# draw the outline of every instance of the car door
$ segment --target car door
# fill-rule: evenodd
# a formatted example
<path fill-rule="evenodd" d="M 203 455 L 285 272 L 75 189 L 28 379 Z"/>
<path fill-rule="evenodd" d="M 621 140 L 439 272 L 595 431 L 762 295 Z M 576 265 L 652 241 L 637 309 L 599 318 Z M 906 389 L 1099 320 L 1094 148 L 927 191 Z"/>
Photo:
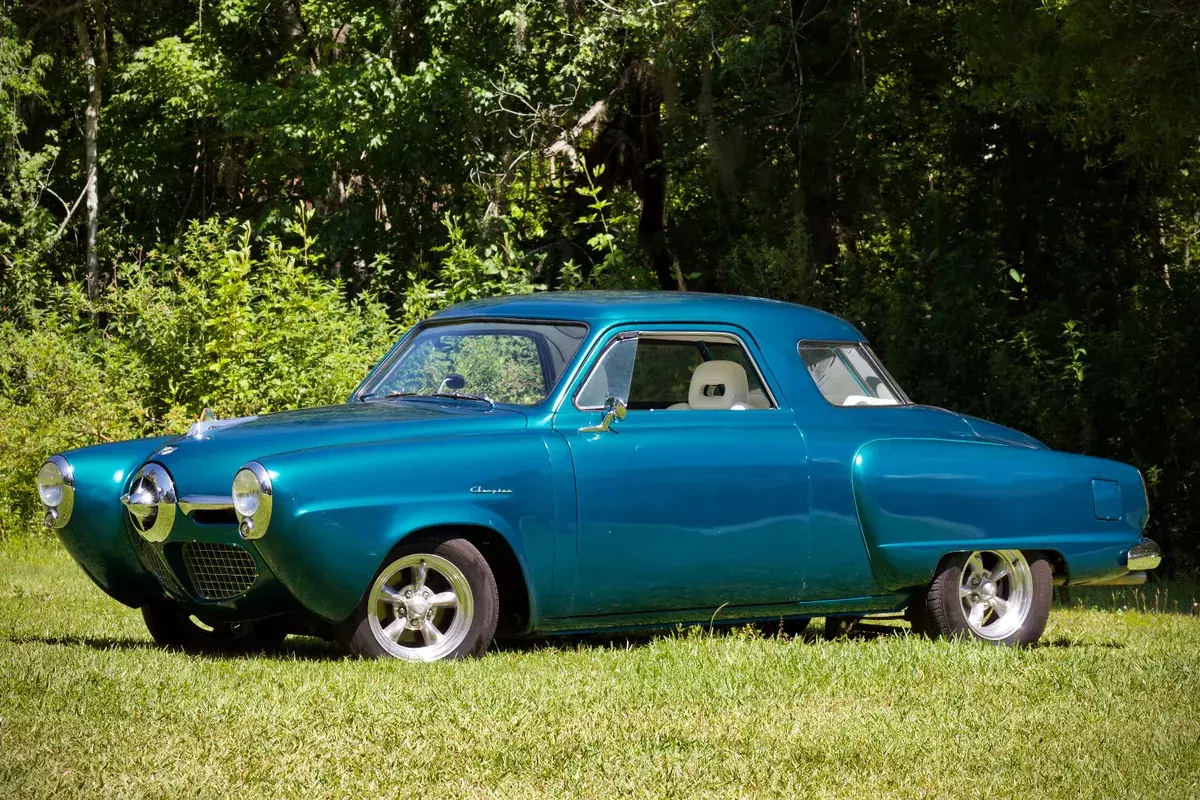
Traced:
<path fill-rule="evenodd" d="M 573 612 L 578 616 L 795 602 L 803 597 L 807 554 L 808 480 L 804 443 L 791 414 L 780 407 L 741 331 L 725 327 L 649 328 L 613 332 L 556 412 L 554 427 L 568 442 L 577 480 L 577 562 Z M 747 385 L 732 388 L 747 395 L 735 408 L 718 408 L 728 387 L 720 384 L 704 388 L 695 408 L 686 404 L 698 372 L 732 375 L 731 383 L 740 381 L 730 363 L 741 362 Z M 628 412 L 606 430 L 596 431 L 608 395 L 624 401 Z"/>

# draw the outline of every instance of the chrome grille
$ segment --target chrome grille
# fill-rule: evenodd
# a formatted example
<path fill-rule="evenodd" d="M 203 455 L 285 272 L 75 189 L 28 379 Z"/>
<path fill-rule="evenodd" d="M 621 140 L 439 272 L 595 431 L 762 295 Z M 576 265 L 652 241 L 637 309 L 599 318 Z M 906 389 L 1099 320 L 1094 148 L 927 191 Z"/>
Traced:
<path fill-rule="evenodd" d="M 130 537 L 133 543 L 134 549 L 145 568 L 150 571 L 169 593 L 179 596 L 184 595 L 184 591 L 170 569 L 161 551 L 152 545 L 136 533 L 132 533 Z"/>
<path fill-rule="evenodd" d="M 245 592 L 252 586 L 257 576 L 257 566 L 250 554 L 237 545 L 203 542 L 187 542 L 182 545 L 182 559 L 196 596 L 203 599 L 216 600 L 232 598 Z"/>

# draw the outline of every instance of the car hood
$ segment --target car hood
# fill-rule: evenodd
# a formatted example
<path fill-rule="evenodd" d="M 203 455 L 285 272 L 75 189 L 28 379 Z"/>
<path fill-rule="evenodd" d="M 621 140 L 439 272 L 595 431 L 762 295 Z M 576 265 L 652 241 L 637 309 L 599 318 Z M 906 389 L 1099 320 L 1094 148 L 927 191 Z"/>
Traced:
<path fill-rule="evenodd" d="M 225 420 L 226 425 L 208 430 L 197 436 L 183 436 L 168 443 L 146 458 L 163 464 L 172 475 L 178 495 L 199 494 L 229 495 L 234 474 L 247 461 L 266 458 L 275 454 L 333 446 L 419 438 L 427 438 L 525 429 L 527 421 L 524 415 L 512 409 L 492 408 L 472 402 L 449 401 L 444 403 L 425 400 L 386 400 L 362 403 L 353 403 L 269 414 L 238 421 Z"/>

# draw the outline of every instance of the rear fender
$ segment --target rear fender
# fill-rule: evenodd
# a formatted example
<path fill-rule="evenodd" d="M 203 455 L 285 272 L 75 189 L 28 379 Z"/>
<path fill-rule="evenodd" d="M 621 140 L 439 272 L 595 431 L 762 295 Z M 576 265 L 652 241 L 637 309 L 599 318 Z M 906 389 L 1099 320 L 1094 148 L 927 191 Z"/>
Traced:
<path fill-rule="evenodd" d="M 1125 572 L 1123 556 L 1139 539 L 1148 515 L 1140 474 L 1133 467 L 1112 461 L 1052 451 L 968 441 L 891 439 L 869 442 L 855 455 L 852 475 L 854 498 L 876 581 L 889 592 L 928 584 L 941 558 L 947 553 L 985 549 L 1013 549 L 1057 552 L 1062 555 L 1072 582 L 1118 577 Z"/>

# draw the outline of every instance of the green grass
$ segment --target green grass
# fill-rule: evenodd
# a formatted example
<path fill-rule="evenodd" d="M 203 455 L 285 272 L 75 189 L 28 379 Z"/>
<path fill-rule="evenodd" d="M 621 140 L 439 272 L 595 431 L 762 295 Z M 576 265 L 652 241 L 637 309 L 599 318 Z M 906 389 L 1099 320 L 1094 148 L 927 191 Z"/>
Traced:
<path fill-rule="evenodd" d="M 553 641 L 462 663 L 425 665 L 347 660 L 319 641 L 292 638 L 280 656 L 225 658 L 168 653 L 151 645 L 136 613 L 101 595 L 56 545 L 10 541 L 0 547 L 0 797 L 424 797 L 846 797 L 1180 797 L 1200 797 L 1200 618 L 1188 614 L 1087 610 L 1082 592 L 1053 614 L 1043 646 L 1021 652 L 965 643 L 931 642 L 885 632 L 826 643 L 813 633 L 796 640 L 762 639 L 747 631 Z M 1137 609 L 1135 596 L 1093 589 L 1091 600 Z M 1175 585 L 1176 608 L 1190 609 L 1192 586 Z"/>

